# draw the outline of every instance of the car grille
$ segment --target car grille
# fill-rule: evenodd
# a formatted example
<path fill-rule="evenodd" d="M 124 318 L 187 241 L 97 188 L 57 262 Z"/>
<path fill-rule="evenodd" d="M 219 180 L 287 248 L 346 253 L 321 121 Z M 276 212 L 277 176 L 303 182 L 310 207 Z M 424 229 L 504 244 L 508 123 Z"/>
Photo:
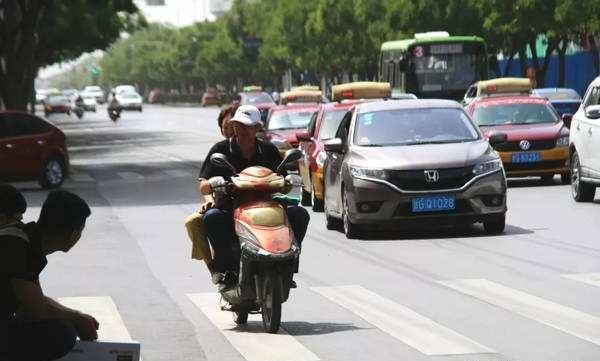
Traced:
<path fill-rule="evenodd" d="M 437 169 L 439 176 L 439 180 L 436 182 L 427 182 L 424 170 L 394 170 L 388 171 L 388 181 L 401 189 L 411 191 L 423 191 L 461 188 L 474 177 L 472 165 L 471 167 Z"/>
<path fill-rule="evenodd" d="M 556 144 L 556 139 L 549 140 L 533 140 L 529 141 L 531 146 L 527 151 L 540 150 L 544 150 L 553 149 Z M 520 141 L 515 142 L 509 142 L 502 144 L 497 145 L 495 148 L 496 150 L 501 152 L 504 151 L 523 151 L 519 145 Z"/>
<path fill-rule="evenodd" d="M 532 163 L 510 163 L 506 162 L 503 164 L 506 172 L 517 171 L 530 171 L 550 169 L 559 168 L 563 167 L 567 164 L 565 160 L 555 160 L 551 161 L 543 161 Z"/>
<path fill-rule="evenodd" d="M 457 214 L 472 213 L 473 209 L 471 206 L 469 201 L 464 199 L 459 199 L 455 201 L 456 208 L 454 210 L 442 211 L 424 212 L 412 213 L 412 203 L 408 202 L 399 204 L 394 213 L 394 216 L 403 217 L 414 217 L 434 215 Z"/>

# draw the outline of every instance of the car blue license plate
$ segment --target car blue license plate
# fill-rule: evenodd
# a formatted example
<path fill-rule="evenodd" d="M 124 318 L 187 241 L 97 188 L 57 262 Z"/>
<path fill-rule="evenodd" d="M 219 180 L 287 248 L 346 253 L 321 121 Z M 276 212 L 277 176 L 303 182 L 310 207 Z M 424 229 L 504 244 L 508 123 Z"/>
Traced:
<path fill-rule="evenodd" d="M 512 156 L 512 160 L 511 158 L 512 163 L 533 163 L 541 161 L 541 156 L 539 152 L 521 152 L 517 153 L 513 153 Z"/>
<path fill-rule="evenodd" d="M 433 196 L 429 197 L 417 197 L 412 199 L 412 212 L 416 213 L 421 212 L 429 212 L 444 211 L 455 210 L 456 206 L 455 199 L 453 196 Z"/>

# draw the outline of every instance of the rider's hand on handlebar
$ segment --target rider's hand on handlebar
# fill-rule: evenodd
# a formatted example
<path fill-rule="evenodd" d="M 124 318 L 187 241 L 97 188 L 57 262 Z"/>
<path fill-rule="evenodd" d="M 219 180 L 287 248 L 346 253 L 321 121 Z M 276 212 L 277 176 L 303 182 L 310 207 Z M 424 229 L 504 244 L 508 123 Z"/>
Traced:
<path fill-rule="evenodd" d="M 222 177 L 220 176 L 216 176 L 209 179 L 208 178 L 208 182 L 213 190 L 220 187 L 225 187 L 227 184 L 226 180 Z"/>

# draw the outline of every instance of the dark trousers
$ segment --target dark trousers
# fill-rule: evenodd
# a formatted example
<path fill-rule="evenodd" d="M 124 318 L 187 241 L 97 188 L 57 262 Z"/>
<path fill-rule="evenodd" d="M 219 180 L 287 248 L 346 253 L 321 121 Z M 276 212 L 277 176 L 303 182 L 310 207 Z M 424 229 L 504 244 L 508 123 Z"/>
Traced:
<path fill-rule="evenodd" d="M 49 361 L 58 359 L 69 353 L 73 348 L 77 339 L 77 332 L 73 325 L 69 322 L 58 320 L 47 320 L 35 322 L 23 322 L 14 320 L 8 322 L 0 321 L 0 360 L 5 361 Z"/>
<path fill-rule="evenodd" d="M 209 238 L 215 254 L 213 265 L 215 271 L 222 272 L 236 269 L 237 265 L 233 256 L 232 247 L 237 241 L 237 237 L 234 230 L 233 219 L 231 211 L 212 208 L 205 213 L 203 220 L 208 238 Z M 300 247 L 305 236 L 310 218 L 309 214 L 303 207 L 297 206 L 287 206 L 286 211 L 293 232 Z"/>

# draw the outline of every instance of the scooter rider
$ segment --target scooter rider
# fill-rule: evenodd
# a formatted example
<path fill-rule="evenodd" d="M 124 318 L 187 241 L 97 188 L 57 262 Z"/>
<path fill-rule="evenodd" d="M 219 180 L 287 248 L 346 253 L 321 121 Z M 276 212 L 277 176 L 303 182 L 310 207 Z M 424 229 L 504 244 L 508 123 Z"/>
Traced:
<path fill-rule="evenodd" d="M 260 112 L 254 105 L 243 105 L 238 108 L 234 116 L 230 121 L 233 125 L 234 133 L 233 137 L 217 143 L 210 150 L 203 164 L 199 177 L 200 182 L 199 187 L 201 192 L 205 197 L 205 202 L 202 206 L 204 213 L 204 226 L 215 254 L 215 258 L 212 264 L 213 271 L 220 273 L 222 277 L 212 280 L 228 286 L 235 280 L 227 276 L 228 272 L 236 270 L 237 262 L 232 253 L 232 246 L 238 241 L 234 230 L 231 206 L 224 206 L 214 207 L 214 201 L 210 195 L 216 187 L 224 185 L 231 175 L 227 169 L 217 167 L 211 164 L 210 158 L 213 153 L 223 153 L 238 172 L 248 167 L 255 166 L 262 166 L 275 171 L 282 160 L 281 156 L 277 148 L 270 142 L 257 139 L 256 134 L 262 127 Z M 300 245 L 306 233 L 310 217 L 307 211 L 302 206 L 287 206 L 286 212 L 292 229 L 297 240 Z M 286 175 L 285 170 L 282 175 Z"/>

